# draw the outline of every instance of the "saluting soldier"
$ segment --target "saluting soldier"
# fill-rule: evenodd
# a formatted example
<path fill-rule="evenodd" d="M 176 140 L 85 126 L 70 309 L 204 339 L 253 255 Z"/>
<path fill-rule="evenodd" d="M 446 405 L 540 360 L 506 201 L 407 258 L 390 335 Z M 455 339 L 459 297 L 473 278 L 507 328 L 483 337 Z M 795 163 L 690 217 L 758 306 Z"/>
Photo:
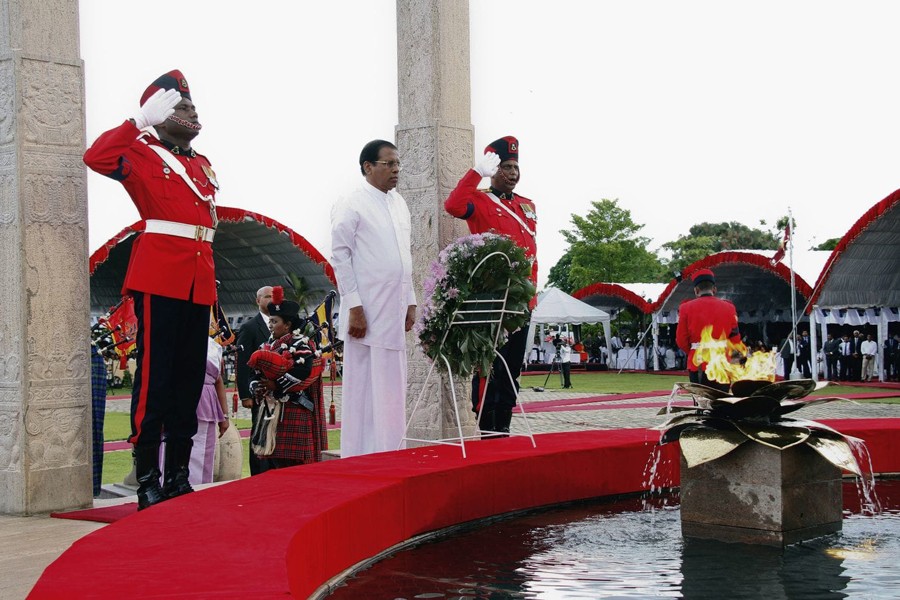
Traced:
<path fill-rule="evenodd" d="M 214 199 L 218 184 L 208 159 L 194 150 L 190 144 L 202 129 L 187 81 L 177 69 L 158 77 L 142 94 L 138 114 L 100 136 L 84 155 L 84 162 L 92 169 L 123 184 L 146 227 L 134 241 L 122 292 L 133 296 L 137 321 L 137 366 L 132 397 L 130 442 L 134 444 L 139 510 L 193 490 L 188 480 L 191 439 L 197 430 L 196 411 L 204 381 L 210 308 L 217 298 L 212 245 L 217 223 Z M 166 438 L 164 486 L 160 486 L 159 449 L 162 433 Z"/>
<path fill-rule="evenodd" d="M 514 192 L 520 178 L 518 139 L 512 136 L 506 136 L 489 144 L 473 168 L 464 175 L 445 202 L 445 208 L 448 213 L 467 222 L 470 232 L 475 234 L 489 232 L 506 235 L 524 250 L 526 255 L 533 260 L 531 280 L 536 287 L 538 267 L 536 256 L 536 232 L 537 218 L 534 202 Z M 515 386 L 511 384 L 504 365 L 500 358 L 495 359 L 489 380 L 477 372 L 473 378 L 472 393 L 473 410 L 477 415 L 484 394 L 484 404 L 479 425 L 480 430 L 508 433 L 519 387 L 518 380 L 528 343 L 526 326 L 510 334 L 507 343 L 499 350 L 510 370 Z M 491 185 L 486 189 L 477 189 L 483 177 L 490 177 Z M 533 297 L 528 308 L 534 309 L 536 301 Z"/>

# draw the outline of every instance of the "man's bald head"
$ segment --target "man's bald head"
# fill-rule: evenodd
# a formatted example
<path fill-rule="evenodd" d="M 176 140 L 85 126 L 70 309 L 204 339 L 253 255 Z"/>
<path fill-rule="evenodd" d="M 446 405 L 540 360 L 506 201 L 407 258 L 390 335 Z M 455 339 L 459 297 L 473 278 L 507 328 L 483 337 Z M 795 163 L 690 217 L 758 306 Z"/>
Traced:
<path fill-rule="evenodd" d="M 257 291 L 256 300 L 257 305 L 262 313 L 268 315 L 268 304 L 272 302 L 272 294 L 273 290 L 272 286 L 263 286 Z"/>

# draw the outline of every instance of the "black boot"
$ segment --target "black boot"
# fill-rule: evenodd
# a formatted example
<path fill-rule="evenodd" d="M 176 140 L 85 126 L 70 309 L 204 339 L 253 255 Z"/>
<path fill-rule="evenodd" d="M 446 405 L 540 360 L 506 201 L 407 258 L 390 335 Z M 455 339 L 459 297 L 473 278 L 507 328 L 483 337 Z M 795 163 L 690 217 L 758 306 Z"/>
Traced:
<path fill-rule="evenodd" d="M 167 439 L 165 449 L 165 476 L 163 492 L 168 498 L 172 498 L 195 491 L 189 483 L 189 466 L 192 443 L 192 439 Z"/>
<path fill-rule="evenodd" d="M 496 431 L 509 435 L 512 415 L 512 407 L 498 407 L 495 411 L 495 419 Z M 506 437 L 505 435 L 500 437 Z"/>
<path fill-rule="evenodd" d="M 135 461 L 135 468 L 136 478 L 139 485 L 137 494 L 138 498 L 138 511 L 168 499 L 160 487 L 159 450 L 158 444 L 149 446 L 135 446 L 133 453 Z"/>

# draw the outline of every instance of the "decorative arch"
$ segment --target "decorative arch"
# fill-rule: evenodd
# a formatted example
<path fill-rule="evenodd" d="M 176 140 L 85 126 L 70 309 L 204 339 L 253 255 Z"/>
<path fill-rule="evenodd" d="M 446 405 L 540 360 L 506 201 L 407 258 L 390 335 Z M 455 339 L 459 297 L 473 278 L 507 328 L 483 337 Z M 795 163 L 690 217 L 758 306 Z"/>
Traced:
<path fill-rule="evenodd" d="M 323 296 L 336 287 L 336 280 L 330 263 L 312 244 L 296 231 L 272 218 L 255 212 L 233 207 L 218 206 L 217 211 L 219 223 L 213 247 L 218 279 L 222 282 L 219 289 L 220 303 L 228 315 L 255 312 L 253 301 L 256 290 L 265 285 L 287 285 L 287 273 L 295 273 L 304 278 L 314 296 Z M 123 229 L 94 251 L 89 258 L 89 270 L 91 278 L 91 309 L 94 314 L 101 314 L 118 301 L 133 242 L 136 236 L 144 230 L 144 221 L 140 220 Z"/>
<path fill-rule="evenodd" d="M 853 224 L 832 252 L 818 278 L 810 303 L 822 306 L 894 307 L 900 306 L 900 212 L 897 208 L 900 197 L 898 189 L 871 207 Z"/>

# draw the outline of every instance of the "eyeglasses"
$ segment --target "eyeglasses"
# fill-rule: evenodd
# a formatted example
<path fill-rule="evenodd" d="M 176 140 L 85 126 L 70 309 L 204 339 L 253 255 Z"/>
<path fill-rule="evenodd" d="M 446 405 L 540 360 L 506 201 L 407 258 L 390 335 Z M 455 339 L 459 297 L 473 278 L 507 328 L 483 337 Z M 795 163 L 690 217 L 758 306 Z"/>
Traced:
<path fill-rule="evenodd" d="M 391 171 L 395 168 L 400 171 L 404 170 L 402 164 L 398 161 L 394 161 L 374 160 L 376 161 L 369 161 L 373 163 L 383 164 L 387 166 Z"/>

